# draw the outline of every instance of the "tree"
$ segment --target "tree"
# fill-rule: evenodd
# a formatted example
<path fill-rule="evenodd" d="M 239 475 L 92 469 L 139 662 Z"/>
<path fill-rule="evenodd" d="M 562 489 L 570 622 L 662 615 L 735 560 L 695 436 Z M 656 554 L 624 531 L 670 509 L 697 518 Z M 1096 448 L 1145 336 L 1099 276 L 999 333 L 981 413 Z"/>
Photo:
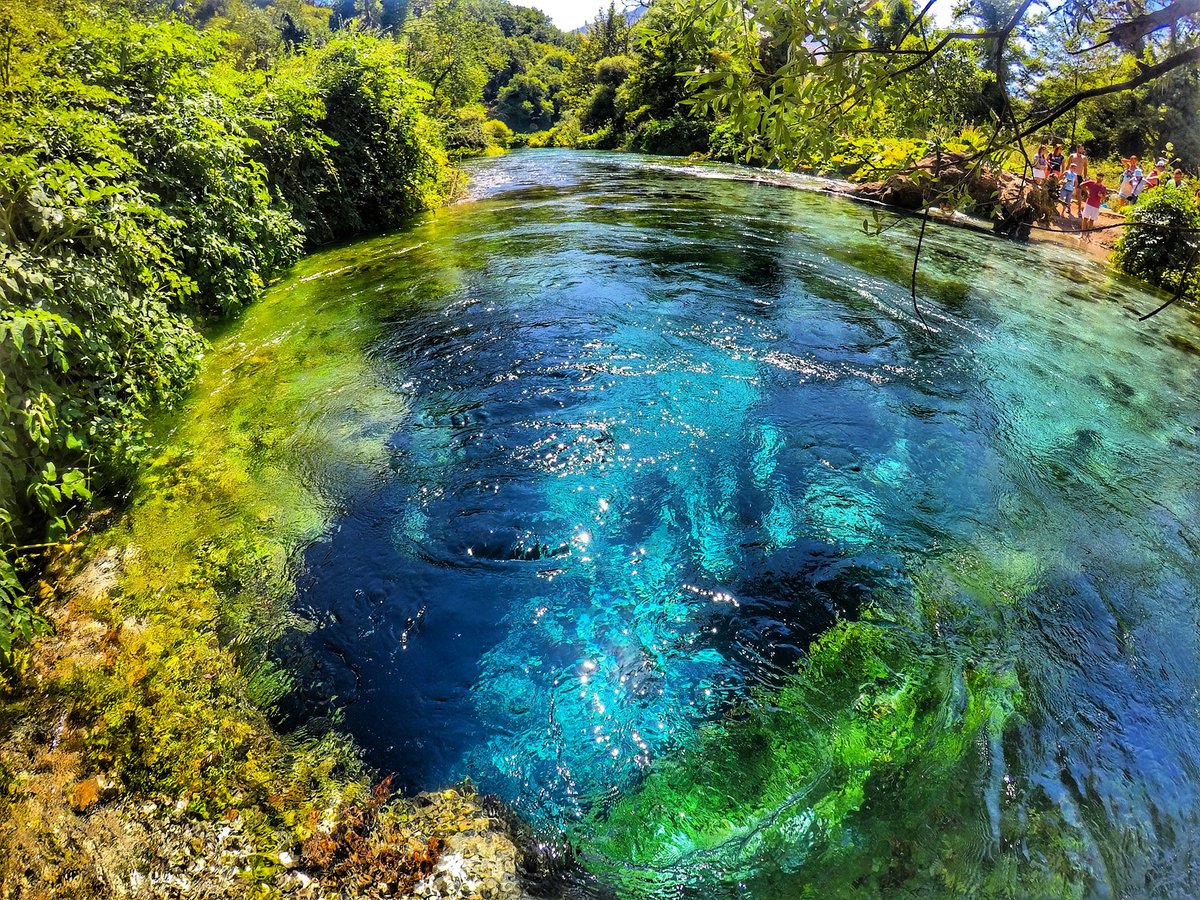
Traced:
<path fill-rule="evenodd" d="M 701 114 L 724 119 L 761 158 L 795 164 L 829 152 L 848 118 L 871 108 L 898 80 L 936 67 L 941 59 L 967 45 L 981 46 L 992 86 L 984 93 L 992 119 L 992 149 L 1016 144 L 1062 119 L 1086 101 L 1146 86 L 1177 70 L 1194 71 L 1200 60 L 1200 0 L 1176 0 L 1156 9 L 1143 1 L 1103 0 L 1098 4 L 1068 3 L 1035 16 L 1033 2 L 974 1 L 962 10 L 974 28 L 940 33 L 927 28 L 929 3 L 903 29 L 880 29 L 879 13 L 847 0 L 685 0 L 670 28 L 690 48 L 714 47 L 707 61 L 687 77 L 693 103 Z M 1013 95 L 1010 64 L 1035 36 L 1045 41 L 1075 42 L 1074 54 L 1132 61 L 1129 76 L 1075 89 L 1045 106 L 1031 105 Z"/>
<path fill-rule="evenodd" d="M 620 128 L 624 110 L 619 108 L 617 102 L 618 90 L 625 81 L 637 63 L 632 57 L 622 55 L 604 58 L 597 62 L 593 71 L 594 88 L 581 114 L 580 123 L 585 131 L 594 131 L 607 126 L 615 124 Z"/>
<path fill-rule="evenodd" d="M 630 30 L 623 13 L 617 11 L 615 4 L 611 2 L 607 10 L 599 10 L 595 21 L 585 26 L 579 49 L 567 74 L 567 88 L 569 100 L 572 106 L 579 106 L 587 102 L 597 84 L 596 78 L 597 66 L 603 59 L 628 55 Z"/>
<path fill-rule="evenodd" d="M 1019 23 L 1024 20 L 1016 14 L 1023 8 L 1020 0 L 966 0 L 954 10 L 956 20 L 975 24 L 979 30 L 976 34 L 988 36 L 980 38 L 986 61 L 986 68 L 992 77 L 983 84 L 982 98 L 989 111 L 998 119 L 1004 118 L 1009 111 L 1010 59 L 1014 29 L 1009 23 Z"/>
<path fill-rule="evenodd" d="M 501 34 L 496 25 L 470 18 L 463 0 L 425 0 L 413 7 L 411 16 L 402 34 L 407 69 L 429 85 L 434 108 L 446 113 L 478 100 L 491 74 L 503 61 L 500 50 Z"/>
<path fill-rule="evenodd" d="M 544 130 L 552 127 L 556 119 L 556 110 L 553 101 L 553 92 L 549 85 L 536 76 L 520 73 L 513 76 L 500 92 L 494 107 L 495 114 L 517 131 L 523 132 Z"/>
<path fill-rule="evenodd" d="M 631 42 L 635 48 L 637 60 L 624 87 L 623 105 L 637 118 L 666 119 L 685 111 L 680 106 L 688 95 L 687 84 L 681 74 L 705 63 L 710 47 L 698 48 L 680 39 L 678 32 L 671 27 L 674 8 L 665 2 L 654 2 L 633 28 Z"/>

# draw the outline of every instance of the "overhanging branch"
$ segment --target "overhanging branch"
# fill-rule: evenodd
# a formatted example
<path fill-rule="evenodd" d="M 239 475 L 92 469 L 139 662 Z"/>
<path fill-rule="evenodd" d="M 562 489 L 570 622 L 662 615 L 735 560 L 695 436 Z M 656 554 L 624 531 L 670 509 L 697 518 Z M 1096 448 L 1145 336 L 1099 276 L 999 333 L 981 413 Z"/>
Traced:
<path fill-rule="evenodd" d="M 1014 138 L 1025 137 L 1050 124 L 1083 101 L 1092 98 L 1133 89 L 1155 80 L 1174 70 L 1190 64 L 1200 62 L 1200 45 L 1189 50 L 1170 57 L 1155 65 L 1143 66 L 1135 77 L 1124 81 L 1079 91 L 1060 101 L 1038 117 L 1026 117 L 1022 122 Z"/>
<path fill-rule="evenodd" d="M 1200 0 L 1176 0 L 1159 10 L 1139 15 L 1111 27 L 1107 32 L 1108 40 L 1127 49 L 1132 49 L 1144 38 L 1156 30 L 1178 23 L 1181 18 L 1200 13 Z"/>

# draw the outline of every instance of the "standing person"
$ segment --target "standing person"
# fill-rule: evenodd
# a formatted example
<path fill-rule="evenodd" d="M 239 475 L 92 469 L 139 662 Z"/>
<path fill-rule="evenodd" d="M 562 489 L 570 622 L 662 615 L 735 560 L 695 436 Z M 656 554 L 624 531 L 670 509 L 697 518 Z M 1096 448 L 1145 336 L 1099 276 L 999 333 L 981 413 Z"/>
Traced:
<path fill-rule="evenodd" d="M 1088 166 L 1088 159 L 1085 148 L 1083 144 L 1077 144 L 1075 151 L 1068 159 L 1068 166 L 1074 165 L 1078 176 L 1081 181 L 1087 180 L 1089 175 Z M 1078 191 L 1075 196 L 1076 198 L 1076 215 L 1081 214 L 1082 210 L 1083 196 L 1082 191 Z"/>
<path fill-rule="evenodd" d="M 1157 187 L 1164 178 L 1166 163 L 1165 159 L 1159 159 L 1151 172 L 1146 177 L 1143 182 L 1142 191 L 1151 189 Z"/>
<path fill-rule="evenodd" d="M 1048 158 L 1048 174 L 1061 176 L 1064 170 L 1064 159 L 1063 148 L 1061 144 L 1055 144 L 1053 151 Z"/>
<path fill-rule="evenodd" d="M 1032 160 L 1033 179 L 1035 183 L 1040 185 L 1046 176 L 1048 163 L 1047 154 L 1047 149 L 1045 145 L 1039 145 L 1038 149 Z"/>
<path fill-rule="evenodd" d="M 1136 184 L 1142 177 L 1142 173 L 1137 156 L 1134 155 L 1123 161 L 1124 166 L 1117 192 L 1118 198 L 1117 209 L 1121 208 L 1124 204 L 1131 201 Z"/>
<path fill-rule="evenodd" d="M 1071 200 L 1079 180 L 1079 176 L 1077 172 L 1075 163 L 1069 163 L 1067 172 L 1063 176 L 1060 194 L 1060 202 L 1064 207 L 1064 211 L 1066 215 L 1070 215 L 1071 204 Z"/>
<path fill-rule="evenodd" d="M 1075 152 L 1067 159 L 1068 165 L 1075 165 L 1077 173 L 1079 177 L 1086 180 L 1088 176 L 1088 159 L 1085 148 L 1083 144 L 1076 145 Z"/>
<path fill-rule="evenodd" d="M 1104 182 L 1102 174 L 1098 173 L 1094 180 L 1085 181 L 1080 187 L 1085 200 L 1080 222 L 1081 234 L 1081 239 L 1090 242 L 1090 231 L 1098 220 L 1100 205 L 1109 191 Z"/>
<path fill-rule="evenodd" d="M 1184 179 L 1183 171 L 1177 167 L 1173 173 L 1172 182 L 1175 187 L 1182 187 Z"/>
<path fill-rule="evenodd" d="M 1136 177 L 1131 202 L 1136 203 L 1143 192 L 1147 189 L 1157 184 L 1157 174 L 1160 170 L 1156 167 L 1148 174 Z M 1153 175 L 1154 181 L 1150 182 Z"/>

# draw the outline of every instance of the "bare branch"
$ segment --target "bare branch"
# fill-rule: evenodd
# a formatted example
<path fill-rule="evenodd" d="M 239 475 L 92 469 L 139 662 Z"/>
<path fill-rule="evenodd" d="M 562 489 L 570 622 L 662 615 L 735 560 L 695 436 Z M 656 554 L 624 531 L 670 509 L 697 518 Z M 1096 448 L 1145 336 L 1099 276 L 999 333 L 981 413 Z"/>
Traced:
<path fill-rule="evenodd" d="M 1107 31 L 1107 40 L 1127 49 L 1132 49 L 1144 38 L 1156 30 L 1175 24 L 1184 17 L 1200 13 L 1200 0 L 1175 0 L 1172 3 L 1158 10 L 1133 17 L 1127 21 L 1118 23 Z"/>

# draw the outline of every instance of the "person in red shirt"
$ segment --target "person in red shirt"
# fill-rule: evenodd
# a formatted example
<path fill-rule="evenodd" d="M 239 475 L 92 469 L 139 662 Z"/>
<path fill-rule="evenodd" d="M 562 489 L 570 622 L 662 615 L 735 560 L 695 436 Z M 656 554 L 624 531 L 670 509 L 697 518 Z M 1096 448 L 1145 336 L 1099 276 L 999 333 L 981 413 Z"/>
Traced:
<path fill-rule="evenodd" d="M 1100 205 L 1108 192 L 1108 188 L 1104 183 L 1102 174 L 1097 174 L 1095 178 L 1084 182 L 1081 186 L 1081 193 L 1084 199 L 1084 205 L 1080 225 L 1082 239 L 1090 241 L 1091 237 L 1087 234 L 1098 220 Z"/>

